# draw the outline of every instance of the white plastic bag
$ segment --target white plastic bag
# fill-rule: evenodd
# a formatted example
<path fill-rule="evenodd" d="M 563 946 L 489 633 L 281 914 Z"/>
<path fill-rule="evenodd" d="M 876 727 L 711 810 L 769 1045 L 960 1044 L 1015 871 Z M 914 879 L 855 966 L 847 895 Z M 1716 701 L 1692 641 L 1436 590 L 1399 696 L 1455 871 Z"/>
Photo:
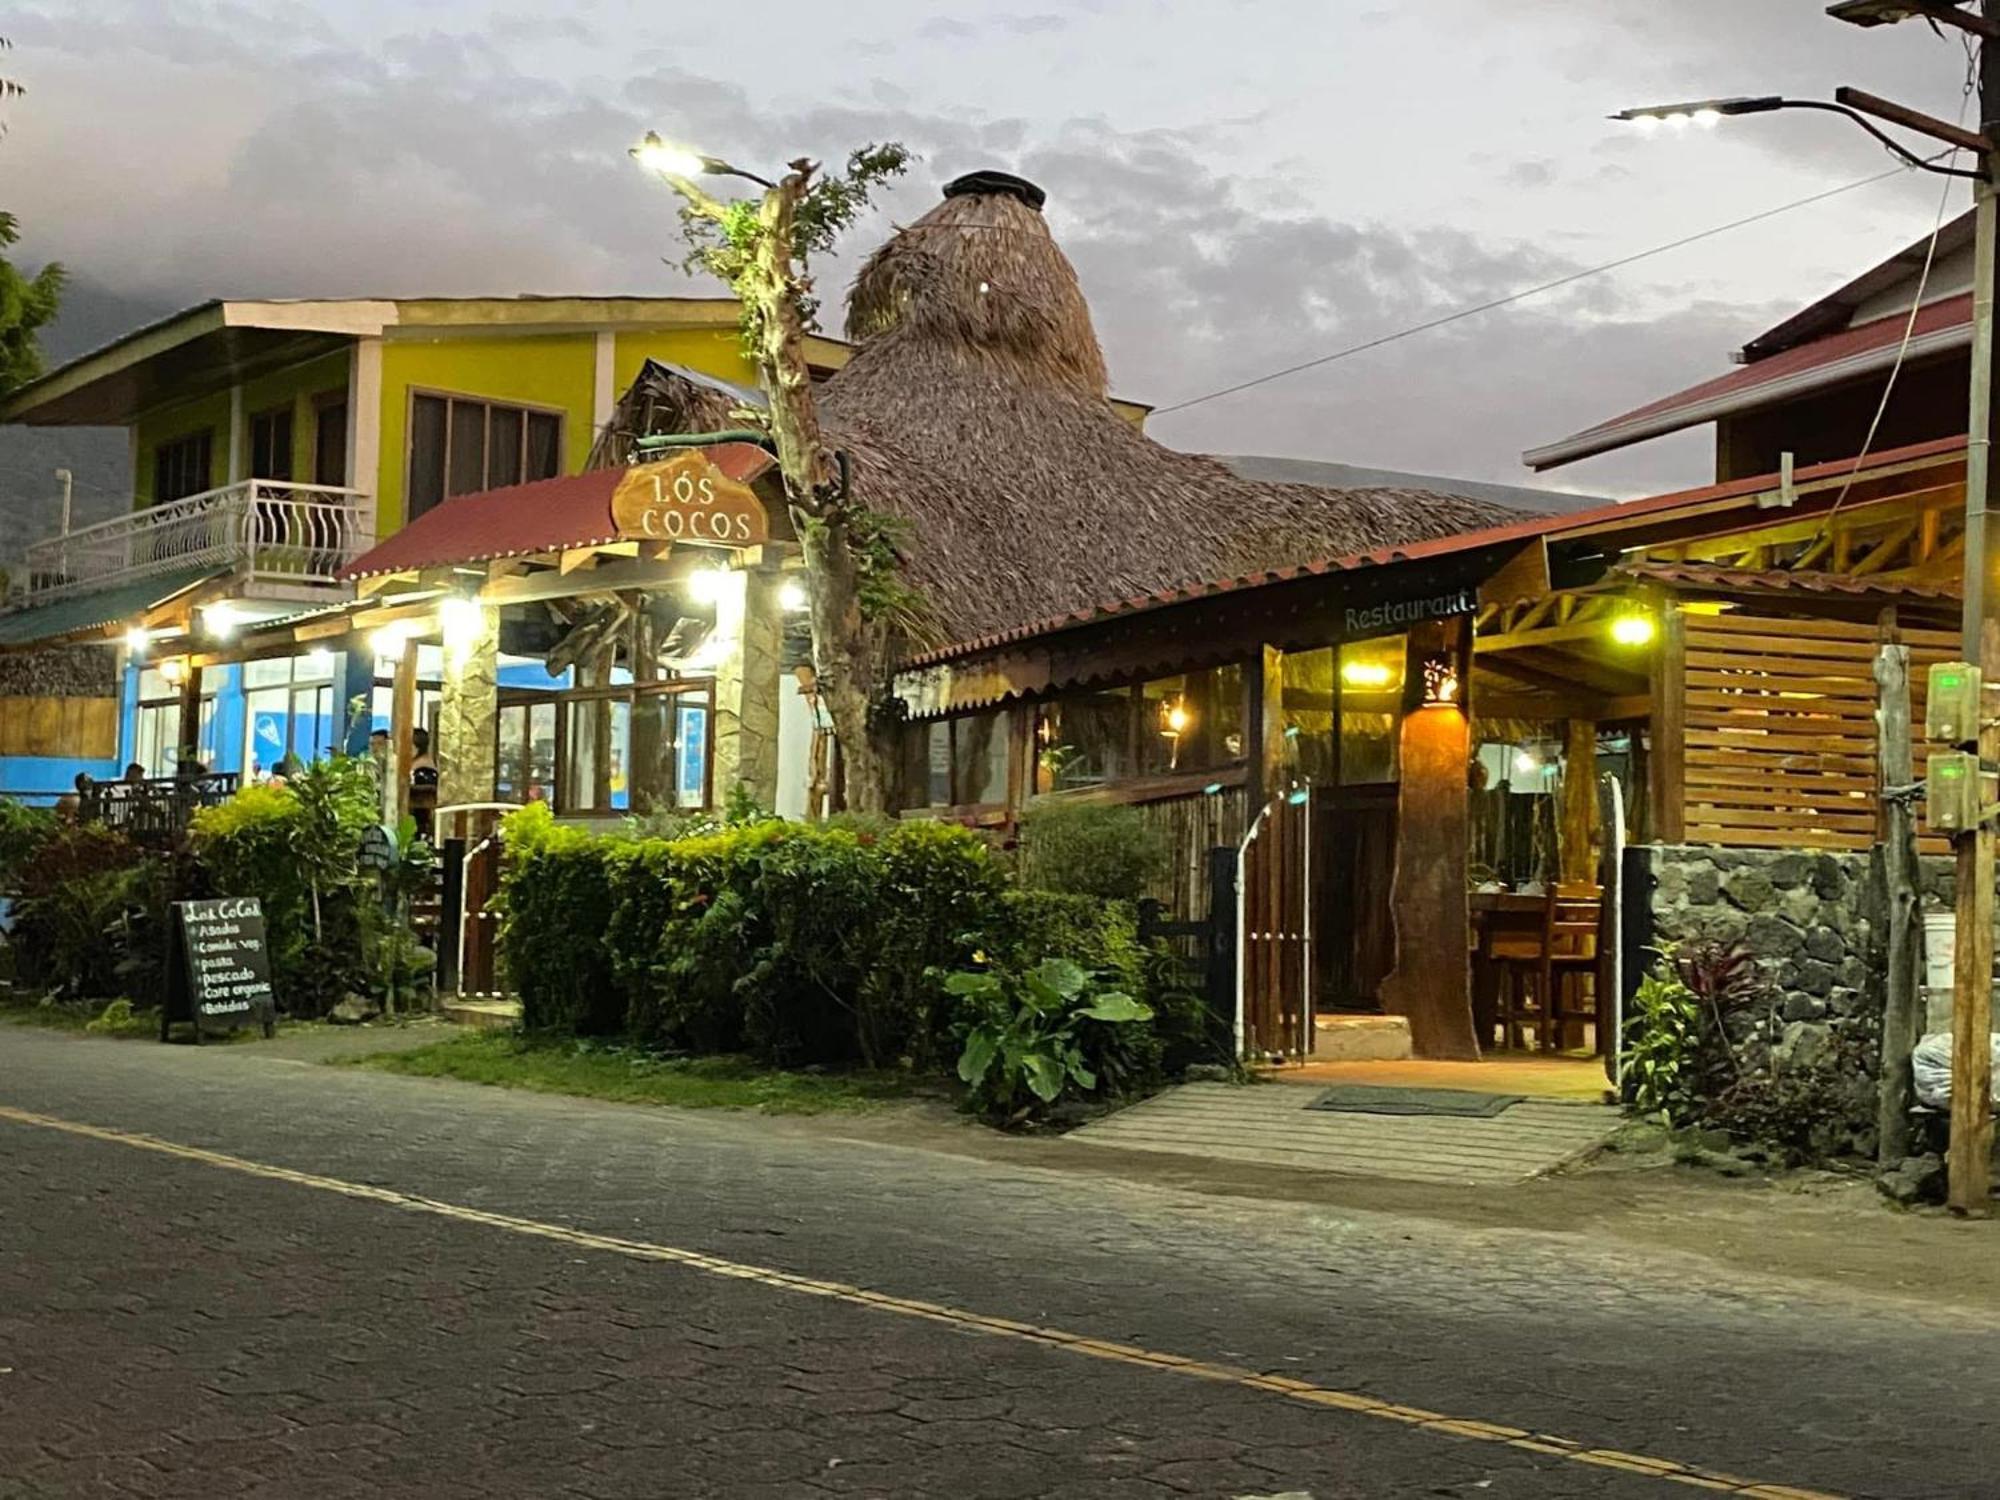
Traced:
<path fill-rule="evenodd" d="M 1923 1036 L 1911 1054 L 1911 1062 L 1917 1096 L 1924 1105 L 1941 1110 L 1949 1110 L 1952 1090 L 1952 1060 L 1953 1038 L 1947 1031 Z M 1991 1038 L 1993 1075 L 1991 1086 L 1994 1104 L 2000 1104 L 2000 1033 Z"/>

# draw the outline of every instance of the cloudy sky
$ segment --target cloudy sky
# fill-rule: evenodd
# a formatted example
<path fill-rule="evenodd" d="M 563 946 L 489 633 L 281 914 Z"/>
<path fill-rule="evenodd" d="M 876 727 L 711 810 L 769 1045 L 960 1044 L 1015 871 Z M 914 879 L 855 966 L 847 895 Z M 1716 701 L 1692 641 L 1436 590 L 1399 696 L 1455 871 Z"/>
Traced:
<path fill-rule="evenodd" d="M 672 204 L 623 154 L 648 126 L 750 166 L 899 138 L 924 159 L 851 243 L 863 249 L 934 202 L 938 183 L 974 166 L 1007 166 L 1046 186 L 1053 226 L 1083 275 L 1119 393 L 1163 405 L 1884 170 L 1891 163 L 1865 136 L 1824 115 L 1759 116 L 1690 137 L 1643 137 L 1602 117 L 1621 105 L 1755 91 L 1824 96 L 1848 82 L 1956 116 L 1966 63 L 1959 45 L 1912 24 L 1866 32 L 1825 19 L 1816 0 L 967 0 L 948 8 L 902 0 L 768 0 L 746 11 L 656 0 L 426 0 L 32 0 L 4 7 L 10 70 L 28 86 L 0 143 L 0 203 L 23 220 L 25 263 L 60 257 L 77 281 L 59 352 L 100 342 L 141 316 L 211 296 L 674 290 Z M 1523 480 L 1519 451 L 1721 369 L 1743 339 L 1931 227 L 1939 179 L 1905 175 L 1390 348 L 1156 420 L 1155 435 L 1182 448 L 1282 454 L 1499 480 Z M 1595 493 L 1638 493 L 1707 477 L 1705 432 L 1561 470 L 1556 482 Z M 4 477 L 18 487 L 36 460 L 14 456 Z"/>

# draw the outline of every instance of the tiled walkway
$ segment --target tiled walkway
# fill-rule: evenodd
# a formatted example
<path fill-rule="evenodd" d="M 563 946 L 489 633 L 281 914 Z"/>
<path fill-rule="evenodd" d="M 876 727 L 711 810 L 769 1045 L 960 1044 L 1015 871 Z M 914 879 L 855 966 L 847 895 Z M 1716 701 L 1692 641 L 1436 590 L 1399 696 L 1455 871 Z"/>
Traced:
<path fill-rule="evenodd" d="M 1609 1105 L 1530 1098 L 1493 1118 L 1382 1115 L 1308 1110 L 1316 1091 L 1284 1085 L 1188 1084 L 1073 1132 L 1067 1140 L 1093 1145 L 1290 1167 L 1336 1174 L 1455 1184 L 1500 1184 L 1524 1181 L 1591 1152 L 1617 1128 L 1619 1113 Z M 1340 1081 L 1395 1082 L 1431 1087 L 1469 1086 L 1428 1080 L 1343 1077 Z M 1479 1086 L 1493 1092 L 1524 1092 L 1496 1078 Z M 1387 1065 L 1362 1065 L 1344 1066 L 1343 1073 Z"/>

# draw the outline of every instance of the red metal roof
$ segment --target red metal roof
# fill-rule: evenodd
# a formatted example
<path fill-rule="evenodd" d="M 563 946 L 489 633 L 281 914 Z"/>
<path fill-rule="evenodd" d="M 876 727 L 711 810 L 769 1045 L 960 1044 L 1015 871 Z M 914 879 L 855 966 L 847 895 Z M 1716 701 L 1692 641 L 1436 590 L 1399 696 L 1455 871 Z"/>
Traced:
<path fill-rule="evenodd" d="M 1227 579 L 1181 584 L 1150 594 L 1113 601 L 935 649 L 903 661 L 900 670 L 923 668 L 1069 628 L 1259 586 L 1395 563 L 1434 558 L 1542 536 L 1550 538 L 1646 519 L 1656 519 L 1682 509 L 1735 500 L 1748 500 L 1776 489 L 1779 476 L 1764 475 L 1569 513 L 1524 519 L 1516 523 L 1332 559 L 1314 561 Z M 1797 486 L 1830 485 L 1899 465 L 1952 456 L 1965 448 L 1964 437 L 1930 441 L 1872 455 L 1858 468 L 1850 457 L 1797 470 L 1793 481 Z"/>
<path fill-rule="evenodd" d="M 611 516 L 611 498 L 625 470 L 610 468 L 454 497 L 428 511 L 343 569 L 340 576 L 350 579 L 604 544 L 620 539 Z M 744 441 L 706 447 L 707 455 L 727 477 L 748 484 L 773 467 L 775 459 L 763 449 Z"/>
<path fill-rule="evenodd" d="M 1972 297 L 1969 293 L 1933 302 L 1920 310 L 1913 326 L 1905 311 L 1805 342 L 1648 404 L 1523 455 L 1524 462 L 1539 471 L 1764 404 L 1778 396 L 1831 385 L 1887 366 L 1909 330 L 1913 358 L 1969 341 Z"/>

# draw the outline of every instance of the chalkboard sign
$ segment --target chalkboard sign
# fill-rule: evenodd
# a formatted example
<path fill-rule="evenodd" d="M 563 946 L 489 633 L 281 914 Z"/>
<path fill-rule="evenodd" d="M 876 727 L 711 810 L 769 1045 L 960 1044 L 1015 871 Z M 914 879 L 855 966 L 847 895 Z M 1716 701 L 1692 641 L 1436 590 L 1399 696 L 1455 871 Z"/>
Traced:
<path fill-rule="evenodd" d="M 174 903 L 169 1003 L 162 1013 L 162 1041 L 172 1020 L 192 1021 L 198 1043 L 205 1032 L 225 1031 L 258 1024 L 268 1038 L 275 1030 L 275 1011 L 263 914 L 257 898 L 222 898 Z"/>

